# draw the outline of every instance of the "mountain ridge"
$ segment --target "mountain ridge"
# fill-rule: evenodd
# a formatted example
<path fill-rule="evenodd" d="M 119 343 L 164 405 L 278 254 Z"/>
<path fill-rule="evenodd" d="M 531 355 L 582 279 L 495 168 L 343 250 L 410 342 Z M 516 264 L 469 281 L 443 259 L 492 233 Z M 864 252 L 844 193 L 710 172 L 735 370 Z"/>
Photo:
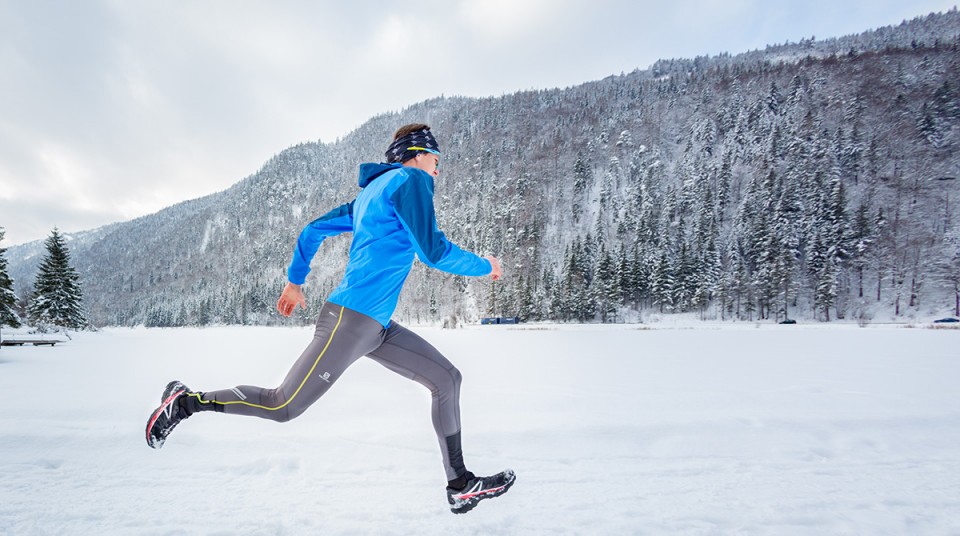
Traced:
<path fill-rule="evenodd" d="M 877 140 L 891 139 L 890 102 L 870 89 L 869 70 L 900 77 L 889 61 L 917 63 L 908 72 L 929 73 L 938 80 L 912 80 L 909 73 L 883 87 L 911 89 L 905 107 L 919 132 L 922 120 L 913 121 L 955 71 L 960 18 L 954 10 L 843 38 L 769 46 L 762 52 L 660 61 L 645 69 L 561 89 L 528 90 L 490 98 L 435 97 L 396 112 L 378 114 L 334 143 L 298 143 L 267 160 L 261 168 L 224 191 L 177 204 L 147 216 L 81 233 L 71 243 L 75 265 L 83 276 L 90 313 L 96 324 L 153 325 L 283 322 L 272 310 L 297 233 L 308 221 L 355 195 L 355 168 L 361 161 L 378 161 L 393 129 L 404 122 L 423 121 L 433 125 L 444 152 L 444 173 L 437 182 L 437 216 L 450 238 L 470 249 L 503 256 L 517 278 L 508 286 L 465 280 L 415 267 L 397 315 L 404 320 L 472 319 L 481 314 L 516 314 L 532 301 L 551 302 L 549 279 L 570 279 L 569 266 L 577 241 L 606 240 L 589 256 L 590 274 L 580 267 L 580 287 L 590 287 L 602 260 L 596 256 L 607 241 L 628 250 L 641 246 L 630 233 L 641 229 L 644 215 L 662 221 L 663 240 L 650 238 L 642 247 L 679 254 L 693 240 L 683 217 L 692 215 L 691 196 L 699 180 L 716 185 L 724 154 L 734 172 L 724 207 L 712 207 L 717 226 L 731 225 L 753 179 L 771 170 L 789 172 L 798 160 L 768 146 L 777 129 L 797 131 L 801 106 L 828 130 L 861 125 Z M 917 139 L 918 149 L 877 165 L 874 181 L 933 155 L 930 172 L 947 177 L 956 162 L 942 155 L 955 146 L 957 129 L 949 111 L 930 131 L 937 141 Z M 314 303 L 302 320 L 306 322 L 338 279 L 349 243 L 343 236 L 323 245 L 308 283 Z M 37 243 L 9 247 L 11 273 L 19 287 L 31 278 L 29 264 Z M 640 191 L 655 184 L 663 202 L 680 195 L 678 214 L 644 212 Z M 664 301 L 651 295 L 623 297 L 613 315 L 623 317 L 631 310 L 663 309 Z M 786 290 L 786 300 L 815 311 L 815 296 Z M 837 84 L 833 94 L 820 95 L 829 79 L 859 82 L 856 92 Z M 857 177 L 846 177 L 858 202 L 869 196 Z M 573 317 L 607 319 L 593 306 Z M 596 303 L 598 289 L 570 289 Z M 730 229 L 716 229 L 714 240 L 732 242 Z M 945 243 L 954 222 L 946 222 L 938 239 Z M 523 316 L 572 319 L 542 311 Z M 666 309 L 691 310 L 688 298 Z M 802 253 L 796 271 L 806 269 L 807 253 Z M 771 162 L 754 170 L 753 156 Z M 556 187 L 543 186 L 542 176 L 552 178 Z M 772 111 L 771 107 L 797 107 L 789 112 Z M 863 110 L 882 108 L 875 119 Z M 792 61 L 769 61 L 788 53 Z M 638 257 L 629 263 L 655 263 Z M 804 79 L 806 71 L 822 78 Z"/>

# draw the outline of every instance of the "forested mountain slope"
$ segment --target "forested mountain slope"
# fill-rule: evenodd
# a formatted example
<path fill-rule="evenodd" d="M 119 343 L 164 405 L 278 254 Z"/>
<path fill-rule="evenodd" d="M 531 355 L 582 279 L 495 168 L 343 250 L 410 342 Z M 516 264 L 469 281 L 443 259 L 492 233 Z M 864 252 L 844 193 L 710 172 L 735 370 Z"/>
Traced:
<path fill-rule="evenodd" d="M 179 204 L 152 215 L 77 236 L 71 245 L 91 318 L 96 324 L 161 325 L 280 322 L 273 309 L 297 235 L 306 223 L 357 194 L 357 164 L 381 159 L 394 128 L 420 120 L 431 125 L 444 151 L 435 201 L 442 230 L 464 248 L 503 258 L 506 277 L 500 282 L 451 276 L 415 264 L 396 315 L 399 321 L 470 320 L 485 314 L 517 315 L 534 320 L 620 321 L 643 312 L 695 311 L 708 318 L 777 319 L 788 317 L 825 320 L 952 313 L 960 291 L 960 158 L 960 16 L 955 10 L 854 36 L 773 46 L 746 54 L 661 61 L 648 68 L 571 88 L 520 92 L 495 98 L 440 97 L 374 118 L 335 143 L 306 143 L 284 150 L 250 176 L 224 192 Z M 350 241 L 347 234 L 323 244 L 307 284 L 313 313 L 340 278 Z M 20 287 L 33 280 L 35 243 L 10 248 L 11 272 Z"/>

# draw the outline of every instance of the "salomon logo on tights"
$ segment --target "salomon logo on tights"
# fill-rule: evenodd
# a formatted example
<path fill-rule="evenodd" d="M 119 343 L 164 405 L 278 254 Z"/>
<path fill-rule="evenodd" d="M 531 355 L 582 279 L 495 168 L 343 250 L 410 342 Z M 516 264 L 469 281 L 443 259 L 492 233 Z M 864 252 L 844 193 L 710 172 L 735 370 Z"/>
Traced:
<path fill-rule="evenodd" d="M 325 372 L 321 375 L 319 375 L 320 379 L 327 382 L 328 383 L 330 383 L 330 374 L 329 372 Z"/>

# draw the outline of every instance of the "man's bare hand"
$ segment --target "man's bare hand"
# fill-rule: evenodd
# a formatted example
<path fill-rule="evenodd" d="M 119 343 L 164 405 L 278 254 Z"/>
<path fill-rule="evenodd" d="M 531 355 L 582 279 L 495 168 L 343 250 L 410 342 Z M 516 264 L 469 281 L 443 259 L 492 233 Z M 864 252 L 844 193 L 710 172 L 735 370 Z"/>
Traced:
<path fill-rule="evenodd" d="M 495 280 L 499 280 L 502 276 L 502 270 L 498 259 L 492 256 L 487 256 L 486 259 L 491 263 L 492 267 L 491 277 Z"/>
<path fill-rule="evenodd" d="M 277 303 L 277 309 L 280 314 L 286 317 L 290 317 L 298 304 L 303 308 L 306 308 L 306 301 L 300 286 L 291 283 L 287 283 Z"/>

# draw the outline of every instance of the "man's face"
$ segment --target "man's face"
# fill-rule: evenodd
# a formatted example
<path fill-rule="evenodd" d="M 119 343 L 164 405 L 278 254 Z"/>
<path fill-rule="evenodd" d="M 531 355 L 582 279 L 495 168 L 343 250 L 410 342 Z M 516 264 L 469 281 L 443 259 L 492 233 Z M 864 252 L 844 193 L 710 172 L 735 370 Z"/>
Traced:
<path fill-rule="evenodd" d="M 420 169 L 435 177 L 439 176 L 439 156 L 430 153 L 422 152 L 417 154 L 417 156 L 403 164 Z"/>

